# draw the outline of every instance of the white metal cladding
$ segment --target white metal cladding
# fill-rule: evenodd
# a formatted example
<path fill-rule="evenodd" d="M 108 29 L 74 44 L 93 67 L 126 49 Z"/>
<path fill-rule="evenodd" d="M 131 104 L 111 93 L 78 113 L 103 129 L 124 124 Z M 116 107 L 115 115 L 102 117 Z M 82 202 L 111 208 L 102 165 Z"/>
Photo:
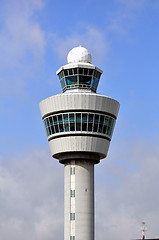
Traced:
<path fill-rule="evenodd" d="M 51 153 L 53 157 L 58 159 L 59 158 L 59 154 L 63 153 L 74 152 L 88 152 L 95 153 L 99 155 L 101 159 L 106 157 L 107 156 L 108 148 L 109 150 L 110 141 L 100 138 L 93 136 L 68 136 L 66 137 L 56 138 L 50 141 L 49 142 Z"/>
<path fill-rule="evenodd" d="M 111 98 L 102 95 L 90 93 L 72 93 L 70 94 L 59 94 L 55 96 L 50 97 L 44 100 L 40 103 L 40 107 L 41 113 L 43 117 L 50 114 L 58 112 L 74 110 L 80 110 L 97 111 L 110 114 L 116 117 L 118 113 L 119 107 L 119 103 L 115 100 Z M 60 153 L 72 152 L 77 151 L 87 152 L 91 152 L 99 154 L 101 159 L 107 156 L 107 154 L 110 142 L 108 140 L 100 138 L 93 136 L 67 136 L 61 137 L 50 140 L 49 143 L 51 151 L 53 157 L 58 158 Z"/>
<path fill-rule="evenodd" d="M 117 117 L 118 112 L 120 104 L 115 100 L 111 98 L 99 94 L 87 93 L 74 93 L 76 92 L 72 93 L 59 94 L 55 96 L 52 96 L 40 102 L 40 109 L 42 116 L 43 117 L 48 114 L 55 112 L 65 111 L 76 110 L 90 110 L 99 111 L 111 114 Z"/>
<path fill-rule="evenodd" d="M 59 68 L 56 72 L 57 76 L 62 70 L 66 69 L 77 68 L 79 67 L 80 68 L 85 68 L 94 69 L 98 71 L 102 74 L 104 72 L 102 70 L 95 66 L 91 64 L 87 63 L 70 63 L 72 64 L 68 64 L 63 66 Z"/>

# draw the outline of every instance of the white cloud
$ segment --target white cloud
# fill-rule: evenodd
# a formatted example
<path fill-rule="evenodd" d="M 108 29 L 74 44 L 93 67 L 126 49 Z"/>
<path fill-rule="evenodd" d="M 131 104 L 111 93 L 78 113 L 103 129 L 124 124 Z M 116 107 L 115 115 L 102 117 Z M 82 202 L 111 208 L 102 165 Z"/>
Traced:
<path fill-rule="evenodd" d="M 130 1 L 124 0 L 117 0 L 118 2 L 124 6 L 129 9 L 139 9 L 143 7 L 145 5 L 146 1 L 144 0 L 139 0 L 141 1 L 135 0 L 128 0 Z"/>
<path fill-rule="evenodd" d="M 24 239 L 23 240 L 31 239 L 29 240 L 51 240 L 53 236 L 60 240 L 63 236 L 63 166 L 53 161 L 56 161 L 48 157 L 48 152 L 44 149 L 36 149 L 28 156 L 26 158 L 20 159 L 1 160 L 0 177 L 0 224 L 1 240 L 7 240 L 11 239 L 16 240 Z"/>
<path fill-rule="evenodd" d="M 97 192 L 97 238 L 101 240 L 103 234 L 110 239 L 117 239 L 122 240 L 140 238 L 141 234 L 140 229 L 141 221 L 146 221 L 148 228 L 147 237 L 158 237 L 159 235 L 157 215 L 159 215 L 159 189 L 158 185 L 159 177 L 159 153 L 158 149 L 159 141 L 154 144 L 148 141 L 138 140 L 136 142 L 127 140 L 110 149 L 112 157 L 107 159 L 103 164 L 103 167 L 98 166 L 97 170 L 103 178 L 100 177 L 102 182 L 102 187 L 98 181 Z M 105 175 L 105 185 L 103 184 L 104 180 Z M 98 204 L 100 201 L 100 207 Z"/>
<path fill-rule="evenodd" d="M 108 47 L 104 34 L 100 30 L 95 27 L 91 26 L 87 26 L 86 28 L 85 26 L 82 32 L 76 32 L 64 38 L 60 37 L 57 35 L 56 34 L 52 35 L 53 41 L 53 48 L 54 50 L 57 54 L 59 58 L 66 62 L 66 57 L 69 51 L 74 47 L 81 45 L 89 49 L 93 57 L 93 61 L 95 58 L 95 64 L 100 64 L 100 63 L 106 55 L 107 53 Z"/>
<path fill-rule="evenodd" d="M 141 234 L 140 229 L 141 221 L 145 220 L 148 228 L 147 237 L 159 237 L 158 225 L 159 205 L 158 207 L 159 197 L 159 189 L 158 185 L 159 177 L 159 158 L 158 141 L 155 145 L 149 142 L 141 141 L 133 142 L 127 140 L 117 146 L 113 145 L 110 148 L 110 157 L 95 167 L 96 187 L 96 235 L 97 239 L 102 240 L 104 235 L 108 239 L 112 240 L 117 238 L 121 240 L 140 238 Z M 59 164 L 57 160 L 52 159 L 48 150 L 36 148 L 29 155 L 23 158 L 0 161 L 0 218 L 1 240 L 19 240 L 23 239 L 38 240 L 50 240 L 53 238 L 60 240 L 63 236 L 63 166 Z"/>
<path fill-rule="evenodd" d="M 25 79 L 28 74 L 33 71 L 34 65 L 35 67 L 43 62 L 43 57 L 45 50 L 45 35 L 36 17 L 37 13 L 43 8 L 43 0 L 7 0 L 2 2 L 3 14 L 1 17 L 1 21 L 3 24 L 0 29 L 0 48 L 1 58 L 0 56 L 1 74 L 0 78 L 1 90 L 2 96 L 16 96 L 20 97 L 25 96 L 26 79 Z"/>
<path fill-rule="evenodd" d="M 3 17 L 3 25 L 0 32 L 0 42 L 1 60 L 1 64 L 4 68 L 6 67 L 19 65 L 30 53 L 35 58 L 42 56 L 44 53 L 45 42 L 45 38 L 44 33 L 36 19 L 34 17 L 35 13 L 41 9 L 42 9 L 43 4 L 42 0 L 36 1 L 38 0 L 26 0 L 28 1 L 21 0 L 9 1 L 7 0 L 3 6 L 4 13 L 2 17 Z"/>

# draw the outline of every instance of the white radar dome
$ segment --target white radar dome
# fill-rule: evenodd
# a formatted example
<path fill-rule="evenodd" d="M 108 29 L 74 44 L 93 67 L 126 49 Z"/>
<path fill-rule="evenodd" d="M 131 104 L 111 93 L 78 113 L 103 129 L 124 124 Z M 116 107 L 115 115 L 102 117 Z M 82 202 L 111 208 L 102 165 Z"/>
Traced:
<path fill-rule="evenodd" d="M 80 62 L 91 63 L 91 55 L 89 51 L 85 48 L 81 46 L 77 47 L 76 47 L 71 50 L 68 54 L 67 59 L 68 63 L 75 63 Z"/>

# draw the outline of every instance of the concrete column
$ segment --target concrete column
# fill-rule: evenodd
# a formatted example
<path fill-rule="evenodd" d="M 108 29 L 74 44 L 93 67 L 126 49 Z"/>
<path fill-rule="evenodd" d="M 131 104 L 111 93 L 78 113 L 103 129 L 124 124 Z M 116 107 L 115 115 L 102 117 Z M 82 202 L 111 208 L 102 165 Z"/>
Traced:
<path fill-rule="evenodd" d="M 64 240 L 70 240 L 70 236 L 75 236 L 75 240 L 94 240 L 94 162 L 90 160 L 84 159 L 78 160 L 74 160 L 66 161 L 64 169 L 65 169 L 64 180 Z M 72 216 L 72 221 L 71 219 Z"/>

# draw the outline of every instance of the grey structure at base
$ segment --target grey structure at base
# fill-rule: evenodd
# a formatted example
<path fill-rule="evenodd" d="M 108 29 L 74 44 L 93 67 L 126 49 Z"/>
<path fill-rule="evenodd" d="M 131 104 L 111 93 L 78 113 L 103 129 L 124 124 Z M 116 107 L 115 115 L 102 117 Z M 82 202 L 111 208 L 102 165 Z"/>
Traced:
<path fill-rule="evenodd" d="M 119 108 L 119 103 L 113 99 L 96 93 L 99 80 L 102 71 L 90 63 L 91 59 L 91 56 L 87 49 L 80 46 L 71 50 L 68 56 L 68 64 L 60 68 L 57 72 L 63 90 L 63 94 L 59 94 L 48 98 L 44 100 L 40 103 L 40 108 L 46 131 L 52 155 L 56 159 L 65 166 L 64 189 L 64 240 L 94 240 L 94 165 L 107 156 L 108 151 Z"/>

